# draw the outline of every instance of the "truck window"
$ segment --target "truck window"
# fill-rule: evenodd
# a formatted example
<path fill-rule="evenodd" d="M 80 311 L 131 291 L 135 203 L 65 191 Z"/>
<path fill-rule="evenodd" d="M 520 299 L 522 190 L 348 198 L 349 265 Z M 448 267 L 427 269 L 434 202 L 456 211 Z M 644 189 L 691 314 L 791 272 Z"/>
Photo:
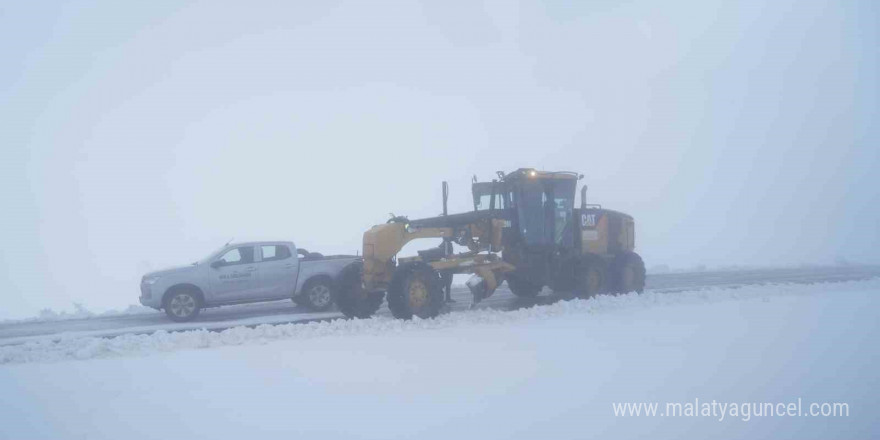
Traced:
<path fill-rule="evenodd" d="M 234 248 L 228 251 L 219 258 L 218 261 L 223 261 L 224 265 L 247 264 L 254 263 L 254 249 L 250 246 L 245 246 Z"/>
<path fill-rule="evenodd" d="M 262 262 L 283 260 L 291 257 L 291 253 L 288 247 L 283 245 L 265 245 L 261 247 Z"/>

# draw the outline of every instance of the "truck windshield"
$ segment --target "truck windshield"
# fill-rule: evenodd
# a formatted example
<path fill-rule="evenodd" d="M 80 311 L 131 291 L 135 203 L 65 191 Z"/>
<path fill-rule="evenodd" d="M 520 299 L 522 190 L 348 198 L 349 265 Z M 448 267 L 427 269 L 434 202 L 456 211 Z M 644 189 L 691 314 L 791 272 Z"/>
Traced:
<path fill-rule="evenodd" d="M 211 252 L 201 259 L 193 264 L 200 264 L 207 263 L 214 259 L 215 257 L 219 256 L 220 253 L 229 248 L 228 244 L 220 247 Z"/>

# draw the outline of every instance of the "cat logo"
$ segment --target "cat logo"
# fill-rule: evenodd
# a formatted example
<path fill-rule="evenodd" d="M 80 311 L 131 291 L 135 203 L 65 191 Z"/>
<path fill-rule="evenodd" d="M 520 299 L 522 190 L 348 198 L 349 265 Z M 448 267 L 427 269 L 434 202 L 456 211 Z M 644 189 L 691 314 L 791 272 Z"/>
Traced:
<path fill-rule="evenodd" d="M 584 228 L 595 228 L 597 223 L 597 214 L 587 214 L 585 213 L 581 215 L 581 226 Z"/>

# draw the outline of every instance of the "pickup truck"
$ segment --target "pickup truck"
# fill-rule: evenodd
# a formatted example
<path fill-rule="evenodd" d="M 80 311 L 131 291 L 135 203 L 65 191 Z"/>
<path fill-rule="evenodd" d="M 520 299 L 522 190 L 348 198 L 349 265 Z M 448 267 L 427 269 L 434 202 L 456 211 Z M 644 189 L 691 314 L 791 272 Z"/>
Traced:
<path fill-rule="evenodd" d="M 325 256 L 296 248 L 293 242 L 281 241 L 266 241 L 228 244 L 205 258 L 190 265 L 152 272 L 143 276 L 140 286 L 140 303 L 158 310 L 163 309 L 171 320 L 182 322 L 189 321 L 197 317 L 203 308 L 233 304 L 268 301 L 291 298 L 297 305 L 303 305 L 315 311 L 324 311 L 332 307 L 335 297 L 334 289 L 337 277 L 343 268 L 356 261 L 360 261 L 360 257 L 347 255 Z"/>

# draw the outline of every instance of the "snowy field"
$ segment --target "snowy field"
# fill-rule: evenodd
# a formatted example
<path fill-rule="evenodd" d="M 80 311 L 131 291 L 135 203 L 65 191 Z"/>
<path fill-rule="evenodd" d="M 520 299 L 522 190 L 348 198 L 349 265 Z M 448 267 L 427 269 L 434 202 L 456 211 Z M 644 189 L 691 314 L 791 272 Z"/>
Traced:
<path fill-rule="evenodd" d="M 220 332 L 197 331 L 99 338 L 74 338 L 0 347 L 1 439 L 84 438 L 96 439 L 245 438 L 452 438 L 875 438 L 880 436 L 879 345 L 880 280 L 833 283 L 719 288 L 578 300 L 511 311 L 488 309 L 450 313 L 433 320 L 403 322 L 386 318 L 233 328 Z M 614 402 L 690 402 L 709 402 L 846 402 L 849 417 L 726 417 L 614 416 Z"/>

